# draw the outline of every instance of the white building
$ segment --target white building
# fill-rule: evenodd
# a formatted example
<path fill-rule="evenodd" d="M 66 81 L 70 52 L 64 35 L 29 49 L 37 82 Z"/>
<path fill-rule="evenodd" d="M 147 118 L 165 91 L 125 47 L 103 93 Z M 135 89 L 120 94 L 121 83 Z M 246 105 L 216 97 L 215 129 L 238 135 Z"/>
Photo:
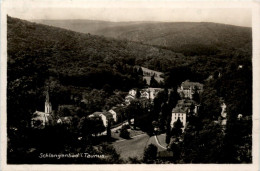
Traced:
<path fill-rule="evenodd" d="M 181 87 L 178 87 L 177 91 L 180 95 L 183 98 L 187 98 L 192 99 L 192 95 L 194 94 L 195 90 L 196 87 L 199 94 L 203 91 L 203 84 L 196 82 L 191 82 L 188 80 L 187 80 L 183 82 L 182 83 L 180 86 Z"/>
<path fill-rule="evenodd" d="M 227 116 L 226 107 L 227 107 L 225 103 L 222 103 L 221 106 L 222 110 L 221 111 L 221 116 L 224 118 L 228 117 Z"/>
<path fill-rule="evenodd" d="M 183 132 L 186 126 L 186 122 L 187 116 L 186 112 L 188 112 L 184 109 L 177 107 L 178 108 L 174 108 L 172 111 L 171 123 L 170 124 L 171 128 L 175 127 L 174 126 L 174 124 L 179 118 L 181 122 L 182 122 L 183 126 L 182 130 Z"/>
<path fill-rule="evenodd" d="M 135 97 L 133 97 L 133 96 L 128 94 L 125 98 L 125 102 L 127 106 L 128 105 L 132 102 L 131 101 L 135 99 Z"/>
<path fill-rule="evenodd" d="M 148 88 L 140 90 L 140 96 L 141 98 L 145 98 L 150 100 L 153 101 L 160 91 L 164 91 L 163 90 L 162 88 Z M 128 92 L 130 93 L 125 97 L 125 101 L 126 105 L 129 105 L 133 99 L 134 100 L 136 97 L 137 91 L 136 89 L 132 89 Z"/>
<path fill-rule="evenodd" d="M 142 89 L 140 93 L 141 93 L 141 97 L 148 98 L 146 99 L 154 100 L 154 99 L 158 94 L 161 90 L 162 91 L 164 90 L 161 88 L 149 88 L 145 89 Z"/>
<path fill-rule="evenodd" d="M 87 117 L 89 117 L 89 118 L 93 117 L 97 117 L 101 118 L 101 119 L 105 128 L 106 127 L 108 126 L 108 122 L 111 122 L 113 119 L 114 121 L 113 116 L 110 112 L 95 112 Z"/>
<path fill-rule="evenodd" d="M 111 113 L 115 123 L 116 122 L 118 121 L 118 117 L 116 112 L 112 109 L 109 109 L 111 110 L 107 111 Z"/>
<path fill-rule="evenodd" d="M 221 111 L 220 124 L 223 128 L 224 130 L 227 123 L 227 114 L 226 109 L 227 107 L 225 103 L 224 102 L 221 104 L 221 108 L 222 110 Z"/>
<path fill-rule="evenodd" d="M 129 95 L 133 96 L 131 97 L 136 97 L 137 91 L 136 89 L 132 89 L 129 91 Z"/>
<path fill-rule="evenodd" d="M 70 125 L 72 122 L 72 116 L 67 116 L 63 117 L 60 117 L 57 121 L 58 124 L 66 124 Z"/>

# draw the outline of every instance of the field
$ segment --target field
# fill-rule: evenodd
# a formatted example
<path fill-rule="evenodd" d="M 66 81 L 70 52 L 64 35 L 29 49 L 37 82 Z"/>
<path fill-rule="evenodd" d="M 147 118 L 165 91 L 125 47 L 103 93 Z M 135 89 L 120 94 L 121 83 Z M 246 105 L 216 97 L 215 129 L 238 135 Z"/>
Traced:
<path fill-rule="evenodd" d="M 161 135 L 157 135 L 158 140 L 161 145 L 165 147 L 167 146 L 166 141 L 165 143 L 166 135 L 167 134 L 159 134 Z"/>
<path fill-rule="evenodd" d="M 134 137 L 141 134 L 144 134 L 144 132 L 140 130 L 134 130 L 128 129 L 128 130 L 130 133 L 130 137 Z M 122 140 L 124 139 L 119 136 L 120 132 L 121 131 L 113 131 L 112 130 L 111 135 L 114 139 L 121 140 Z"/>
<path fill-rule="evenodd" d="M 155 80 L 158 82 L 162 81 L 163 83 L 164 79 L 161 77 L 159 76 L 164 75 L 162 74 L 164 73 L 153 70 L 143 67 L 142 68 L 144 74 L 143 78 L 143 80 L 144 78 L 149 86 L 150 82 L 151 76 L 155 74 Z"/>
<path fill-rule="evenodd" d="M 158 149 L 158 151 L 164 151 L 165 149 L 158 145 L 158 144 L 156 141 L 155 136 L 150 137 L 146 134 L 142 134 L 136 136 L 131 139 L 128 140 L 122 139 L 114 142 L 113 145 L 116 150 L 120 155 L 123 159 L 127 159 L 130 157 L 136 157 L 140 159 L 143 157 L 143 153 L 145 148 L 146 147 L 150 144 L 154 144 Z M 161 134 L 163 135 L 159 135 L 160 139 L 158 137 L 159 142 L 160 140 L 163 142 L 164 139 L 165 141 L 165 134 Z M 165 147 L 166 147 L 166 144 L 164 143 L 160 144 Z"/>
<path fill-rule="evenodd" d="M 113 145 L 116 150 L 120 155 L 123 159 L 127 159 L 130 157 L 136 157 L 140 159 L 142 158 L 143 154 L 143 152 L 145 148 L 150 137 L 146 134 L 142 134 L 132 139 L 126 140 L 117 141 L 113 143 Z"/>

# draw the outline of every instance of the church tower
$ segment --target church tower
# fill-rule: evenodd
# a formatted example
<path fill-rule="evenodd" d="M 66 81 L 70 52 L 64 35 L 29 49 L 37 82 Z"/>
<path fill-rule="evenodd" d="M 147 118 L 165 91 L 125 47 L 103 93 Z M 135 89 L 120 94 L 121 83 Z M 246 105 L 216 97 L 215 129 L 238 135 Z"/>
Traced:
<path fill-rule="evenodd" d="M 49 93 L 48 90 L 46 94 L 45 107 L 45 113 L 49 114 L 52 113 L 52 106 L 49 100 Z"/>

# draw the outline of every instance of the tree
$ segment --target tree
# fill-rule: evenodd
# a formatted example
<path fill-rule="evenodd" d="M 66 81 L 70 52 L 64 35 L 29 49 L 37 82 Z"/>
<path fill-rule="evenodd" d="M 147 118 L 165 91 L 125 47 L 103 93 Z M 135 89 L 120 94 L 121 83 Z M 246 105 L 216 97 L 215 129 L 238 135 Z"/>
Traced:
<path fill-rule="evenodd" d="M 135 164 L 141 164 L 142 162 L 139 158 L 135 157 L 129 157 L 128 160 L 129 162 L 126 163 Z"/>
<path fill-rule="evenodd" d="M 130 134 L 128 130 L 127 131 L 127 126 L 125 125 L 123 125 L 121 129 L 120 134 L 119 136 L 123 138 L 128 139 L 130 138 Z"/>
<path fill-rule="evenodd" d="M 156 158 L 158 149 L 155 145 L 151 144 L 144 150 L 143 162 L 144 161 L 146 163 L 153 163 Z"/>
<path fill-rule="evenodd" d="M 147 82 L 146 79 L 143 79 L 143 86 L 147 86 Z"/>
<path fill-rule="evenodd" d="M 105 100 L 103 99 L 107 98 L 107 95 L 105 91 L 104 90 L 100 90 L 94 89 L 83 93 L 83 98 L 84 102 L 86 105 L 86 107 L 89 113 L 93 113 L 93 112 L 102 110 L 102 109 L 105 105 Z"/>
<path fill-rule="evenodd" d="M 106 93 L 111 94 L 113 93 L 113 89 L 109 84 L 105 84 L 103 87 L 103 89 Z"/>
<path fill-rule="evenodd" d="M 169 101 L 169 106 L 171 109 L 176 106 L 176 105 L 179 99 L 180 101 L 181 98 L 178 92 L 177 93 L 177 88 L 176 88 L 170 92 Z"/>
<path fill-rule="evenodd" d="M 107 127 L 107 137 L 110 138 L 111 138 L 111 124 L 109 120 Z"/>
<path fill-rule="evenodd" d="M 175 162 L 180 159 L 181 152 L 180 143 L 178 142 L 173 142 L 172 144 L 171 142 L 170 148 L 173 153 L 173 162 Z"/>
<path fill-rule="evenodd" d="M 123 163 L 122 159 L 120 158 L 120 154 L 118 154 L 114 147 L 111 145 L 107 143 L 102 143 L 97 150 L 97 153 L 100 154 L 105 155 L 106 157 L 101 159 L 103 160 L 99 163 L 117 164 L 119 164 Z"/>
<path fill-rule="evenodd" d="M 141 94 L 139 89 L 137 89 L 136 92 L 136 98 L 140 98 Z"/>
<path fill-rule="evenodd" d="M 189 118 L 190 117 L 195 114 L 194 112 L 195 106 L 193 102 L 190 107 L 190 112 L 188 114 Z"/>
<path fill-rule="evenodd" d="M 217 92 L 214 88 L 205 86 L 205 88 L 201 96 L 201 110 L 199 114 L 202 119 L 212 119 L 216 120 L 220 114 L 221 112 L 221 108 L 220 99 L 217 94 Z"/>
<path fill-rule="evenodd" d="M 163 131 L 165 131 L 167 125 L 166 125 L 168 117 L 169 116 L 171 115 L 171 111 L 169 107 L 168 103 L 163 103 L 161 109 L 161 113 L 160 111 L 158 122 L 159 120 L 159 128 Z"/>
<path fill-rule="evenodd" d="M 99 117 L 89 118 L 85 117 L 82 117 L 80 120 L 78 127 L 78 128 L 84 137 L 88 138 L 91 137 L 92 134 L 95 134 L 95 136 L 99 133 L 103 132 L 104 130 L 105 132 L 105 128 L 102 121 Z"/>
<path fill-rule="evenodd" d="M 223 145 L 224 135 L 221 126 L 211 119 L 207 119 L 207 117 L 203 118 L 204 115 L 199 116 L 201 117 L 195 116 L 190 116 L 188 124 L 186 130 L 185 128 L 183 143 L 183 158 L 184 162 L 189 163 L 219 163 L 224 158 L 223 153 Z M 212 147 L 217 147 L 215 148 L 210 148 Z"/>
<path fill-rule="evenodd" d="M 139 75 L 143 76 L 143 71 L 141 67 L 139 67 L 138 72 Z"/>
<path fill-rule="evenodd" d="M 71 114 L 70 110 L 66 107 L 64 107 L 60 112 L 62 113 L 61 116 L 71 116 Z"/>
<path fill-rule="evenodd" d="M 176 122 L 174 124 L 172 130 L 172 136 L 174 136 L 179 137 L 182 133 L 183 124 L 182 123 L 180 120 L 180 118 L 178 118 Z"/>
<path fill-rule="evenodd" d="M 170 142 L 171 135 L 170 137 L 169 133 L 166 133 L 166 139 L 165 140 L 166 144 L 169 144 Z"/>
<path fill-rule="evenodd" d="M 160 84 L 156 81 L 155 76 L 156 75 L 152 75 L 150 81 L 150 87 L 158 87 L 159 85 Z"/>
<path fill-rule="evenodd" d="M 200 98 L 197 86 L 195 86 L 194 91 L 194 93 L 192 95 L 192 99 L 198 103 L 200 103 Z"/>

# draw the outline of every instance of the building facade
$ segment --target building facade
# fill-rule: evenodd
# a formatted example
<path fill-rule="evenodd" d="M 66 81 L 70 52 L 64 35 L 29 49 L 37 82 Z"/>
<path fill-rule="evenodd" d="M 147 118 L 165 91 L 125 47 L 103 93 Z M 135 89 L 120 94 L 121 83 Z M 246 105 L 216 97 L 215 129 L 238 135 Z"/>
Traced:
<path fill-rule="evenodd" d="M 108 122 L 112 123 L 110 124 L 114 123 L 113 115 L 109 112 L 95 112 L 87 117 L 91 118 L 93 117 L 97 117 L 101 118 L 101 119 L 105 128 L 106 127 L 108 126 Z"/>
<path fill-rule="evenodd" d="M 183 82 L 182 83 L 178 88 L 177 91 L 180 95 L 182 98 L 186 98 L 191 99 L 193 98 L 193 94 L 194 94 L 196 90 L 199 94 L 203 91 L 203 84 L 196 82 L 191 82 L 188 80 L 187 80 Z"/>
<path fill-rule="evenodd" d="M 181 122 L 182 122 L 183 126 L 182 130 L 183 132 L 186 126 L 187 115 L 186 111 L 182 109 L 177 107 L 178 108 L 174 108 L 172 111 L 171 123 L 170 124 L 171 128 L 175 127 L 174 126 L 174 124 L 179 118 Z"/>

